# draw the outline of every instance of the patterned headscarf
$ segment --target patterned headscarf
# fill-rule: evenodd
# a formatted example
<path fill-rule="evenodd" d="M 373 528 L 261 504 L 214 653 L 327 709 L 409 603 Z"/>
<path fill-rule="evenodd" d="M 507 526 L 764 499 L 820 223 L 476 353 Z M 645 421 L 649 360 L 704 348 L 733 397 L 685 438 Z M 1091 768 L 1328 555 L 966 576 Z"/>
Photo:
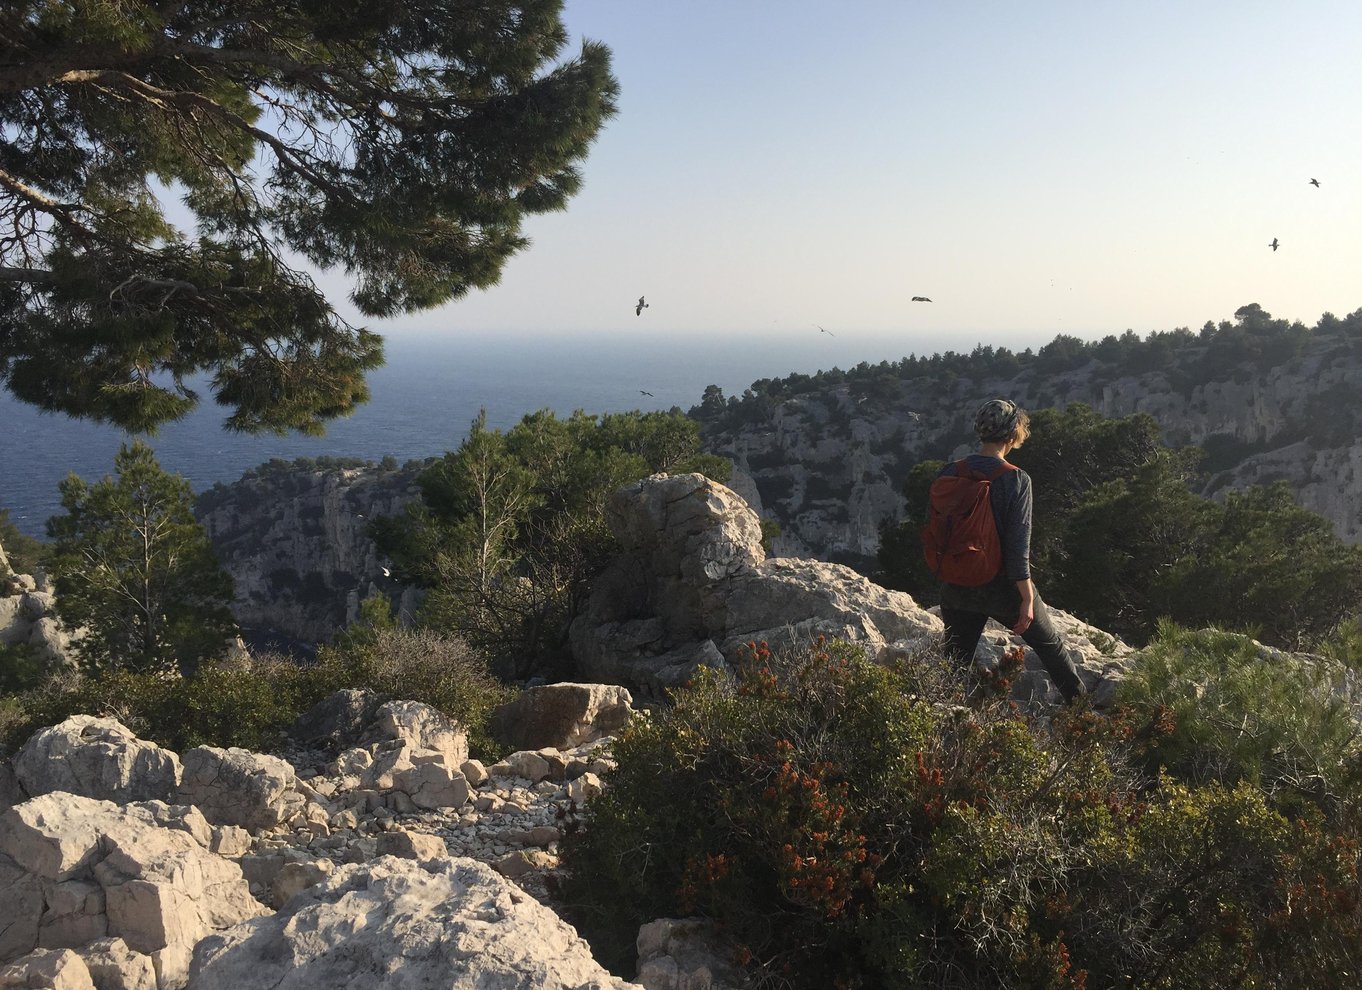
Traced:
<path fill-rule="evenodd" d="M 1021 409 L 1017 404 L 1007 399 L 997 398 L 989 400 L 979 407 L 975 415 L 974 426 L 976 434 L 982 442 L 1002 442 L 1009 438 L 1015 429 L 1021 414 Z"/>

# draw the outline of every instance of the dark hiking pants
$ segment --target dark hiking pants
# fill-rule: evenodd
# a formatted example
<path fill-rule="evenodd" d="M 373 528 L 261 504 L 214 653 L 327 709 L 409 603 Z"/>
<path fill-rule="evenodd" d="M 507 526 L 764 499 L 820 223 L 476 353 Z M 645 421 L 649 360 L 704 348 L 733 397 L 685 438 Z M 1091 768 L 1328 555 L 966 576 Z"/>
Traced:
<path fill-rule="evenodd" d="M 1010 630 L 1020 615 L 1021 598 L 1014 582 L 1000 579 L 978 588 L 966 588 L 950 585 L 943 586 L 941 616 L 945 626 L 947 655 L 965 669 L 972 667 L 975 650 L 988 619 L 994 619 Z M 1068 703 L 1087 692 L 1067 654 L 1063 638 L 1055 627 L 1047 607 L 1037 591 L 1034 600 L 1034 619 L 1021 639 L 1034 650 L 1052 680 Z"/>

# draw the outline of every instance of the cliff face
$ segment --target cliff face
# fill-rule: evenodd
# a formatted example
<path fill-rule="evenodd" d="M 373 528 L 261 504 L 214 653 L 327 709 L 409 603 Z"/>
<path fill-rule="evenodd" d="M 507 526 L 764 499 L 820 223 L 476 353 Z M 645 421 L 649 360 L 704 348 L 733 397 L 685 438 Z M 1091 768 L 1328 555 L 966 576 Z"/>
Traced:
<path fill-rule="evenodd" d="M 1293 488 L 1301 505 L 1329 518 L 1343 540 L 1362 542 L 1362 339 L 1315 334 L 1303 351 L 1285 363 L 1263 371 L 1246 361 L 1217 368 L 1209 380 L 1193 382 L 1173 371 L 1118 375 L 1096 362 L 1054 374 L 1039 363 L 1013 376 L 894 379 L 887 376 L 826 385 L 725 418 L 706 430 L 706 448 L 735 461 L 732 487 L 783 528 L 773 551 L 872 567 L 882 524 L 898 520 L 902 505 L 900 487 L 910 468 L 922 459 L 959 457 L 972 448 L 971 415 L 980 400 L 1003 394 L 1032 409 L 1086 403 L 1110 418 L 1145 412 L 1158 422 L 1168 445 L 1202 444 L 1208 448 L 1206 495 L 1284 479 Z M 1194 347 L 1184 356 L 1189 364 L 1199 357 Z"/>
<path fill-rule="evenodd" d="M 1135 375 L 1095 360 L 1057 372 L 1043 358 L 1017 374 L 969 377 L 950 372 L 907 378 L 886 374 L 860 376 L 834 384 L 805 383 L 799 394 L 753 403 L 706 422 L 704 447 L 735 462 L 730 487 L 783 529 L 773 554 L 873 568 L 882 526 L 899 518 L 903 504 L 900 488 L 912 466 L 923 459 L 958 457 L 971 448 L 970 416 L 983 397 L 1006 394 L 1032 410 L 1084 402 L 1111 418 L 1146 412 L 1158 422 L 1168 445 L 1201 444 L 1208 449 L 1207 495 L 1279 480 L 1288 481 L 1301 505 L 1328 517 L 1343 540 L 1362 543 L 1362 333 L 1316 333 L 1280 363 L 1207 360 L 1206 348 L 1193 341 L 1161 369 Z M 272 631 L 306 643 L 328 638 L 353 618 L 358 601 L 376 589 L 387 593 L 410 612 L 417 594 L 389 580 L 367 532 L 368 519 L 399 512 L 418 495 L 414 479 L 423 465 L 325 466 L 279 462 L 248 473 L 241 481 L 202 494 L 197 510 L 238 590 L 237 617 L 248 632 Z"/>
<path fill-rule="evenodd" d="M 325 467 L 302 462 L 273 462 L 227 486 L 218 486 L 200 495 L 195 514 L 206 529 L 222 564 L 234 578 L 237 597 L 233 612 L 247 634 L 281 636 L 306 643 L 326 640 L 353 619 L 359 600 L 378 589 L 396 599 L 400 608 L 413 609 L 415 593 L 398 585 L 383 574 L 383 563 L 367 533 L 368 519 L 398 513 L 419 494 L 414 480 L 423 465 L 412 463 L 398 469 L 378 466 Z"/>

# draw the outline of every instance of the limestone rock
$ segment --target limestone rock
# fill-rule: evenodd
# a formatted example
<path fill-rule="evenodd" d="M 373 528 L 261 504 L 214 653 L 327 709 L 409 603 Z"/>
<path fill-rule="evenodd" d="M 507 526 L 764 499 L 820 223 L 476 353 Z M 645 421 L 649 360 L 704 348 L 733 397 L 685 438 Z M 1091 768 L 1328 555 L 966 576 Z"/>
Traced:
<path fill-rule="evenodd" d="M 564 682 L 528 688 L 515 699 L 497 709 L 491 717 L 490 731 L 500 741 L 516 750 L 533 750 L 548 747 L 567 749 L 607 736 L 616 735 L 623 727 L 632 711 L 632 698 L 627 689 L 617 685 L 572 683 Z"/>
<path fill-rule="evenodd" d="M 519 879 L 537 870 L 550 869 L 557 865 L 558 859 L 541 848 L 527 848 L 508 853 L 491 864 L 496 872 L 510 879 Z"/>
<path fill-rule="evenodd" d="M 40 920 L 45 908 L 44 884 L 42 878 L 27 871 L 6 854 L 0 853 L 0 902 L 6 910 L 0 912 L 0 963 L 17 958 L 29 952 L 39 944 Z"/>
<path fill-rule="evenodd" d="M 379 466 L 319 468 L 314 464 L 270 465 L 252 472 L 233 484 L 201 493 L 195 507 L 196 518 L 203 524 L 220 562 L 232 577 L 236 595 L 233 611 L 242 627 L 277 633 L 290 640 L 321 642 L 347 623 L 347 602 L 353 593 L 355 603 L 373 587 L 396 599 L 400 613 L 412 614 L 420 596 L 400 587 L 383 574 L 384 561 L 368 533 L 368 519 L 400 514 L 407 503 L 418 496 L 416 479 L 424 465 L 414 462 L 397 469 Z"/>
<path fill-rule="evenodd" d="M 393 701 L 380 706 L 376 713 L 374 723 L 367 732 L 371 741 L 395 740 L 404 743 L 413 750 L 432 750 L 442 755 L 446 766 L 457 769 L 468 757 L 468 746 L 465 730 L 430 705 L 414 701 Z"/>
<path fill-rule="evenodd" d="M 66 630 L 55 614 L 55 598 L 50 581 L 45 575 L 12 574 L 5 566 L 0 566 L 0 646 L 29 646 L 50 671 L 75 666 L 72 644 L 86 633 L 84 629 Z"/>
<path fill-rule="evenodd" d="M 0 988 L 20 988 L 26 990 L 96 990 L 89 971 L 79 955 L 69 949 L 40 949 L 0 970 Z"/>
<path fill-rule="evenodd" d="M 568 782 L 565 789 L 568 799 L 581 805 L 600 794 L 602 789 L 601 779 L 594 773 L 586 772 L 581 776 Z"/>
<path fill-rule="evenodd" d="M 273 827 L 286 819 L 290 805 L 287 797 L 293 788 L 295 777 L 293 767 L 284 760 L 238 748 L 223 749 L 204 746 L 183 753 L 183 774 L 176 801 L 198 807 L 209 822 L 218 825 L 238 825 L 253 833 Z"/>
<path fill-rule="evenodd" d="M 727 667 L 753 642 L 765 642 L 774 649 L 806 647 L 821 637 L 857 642 L 872 660 L 887 662 L 916 653 L 940 638 L 943 629 L 938 615 L 919 606 L 910 595 L 882 588 L 845 566 L 801 559 L 763 557 L 756 515 L 733 491 L 695 474 L 674 478 L 655 476 L 622 488 L 610 501 L 610 521 L 623 551 L 596 583 L 587 607 L 571 626 L 571 641 L 580 668 L 593 678 L 623 682 L 655 696 L 691 677 L 699 665 Z M 1122 675 L 1130 647 L 1066 614 L 1052 609 L 1083 679 L 1098 700 L 1110 695 Z M 1026 649 L 1026 670 L 1013 686 L 1014 699 L 1052 701 L 1058 696 L 1034 653 Z M 975 660 L 983 666 L 993 664 L 1014 641 L 995 623 L 986 634 Z"/>
<path fill-rule="evenodd" d="M 525 751 L 516 751 L 487 770 L 492 777 L 519 777 L 535 783 L 549 778 L 551 768 L 549 762 L 539 752 Z"/>
<path fill-rule="evenodd" d="M 445 841 L 436 835 L 398 830 L 381 834 L 378 838 L 375 853 L 379 856 L 391 855 L 401 858 L 421 861 L 446 858 L 448 854 Z"/>
<path fill-rule="evenodd" d="M 206 938 L 195 949 L 189 984 L 192 990 L 294 990 L 371 984 L 378 973 L 386 985 L 432 988 L 521 987 L 542 990 L 623 990 L 633 985 L 612 977 L 595 962 L 586 943 L 561 919 L 483 865 L 470 860 L 437 860 L 425 864 L 386 856 L 370 863 L 343 866 L 321 883 L 294 898 L 281 912 Z"/>
<path fill-rule="evenodd" d="M 0 814 L 0 903 L 23 908 L 16 924 L 0 927 L 0 962 L 7 962 L 39 946 L 56 949 L 77 947 L 106 936 L 120 937 L 127 947 L 151 958 L 162 988 L 182 987 L 193 945 L 203 936 L 257 916 L 264 910 L 250 895 L 239 866 L 206 850 L 192 809 L 172 809 L 160 802 L 116 804 L 65 793 L 48 793 Z"/>
<path fill-rule="evenodd" d="M 175 792 L 181 773 L 180 761 L 174 753 L 137 738 L 116 720 L 77 714 L 54 726 L 37 731 L 20 749 L 14 760 L 14 773 L 26 792 L 33 797 L 58 790 L 96 799 L 123 802 L 169 799 Z"/>
<path fill-rule="evenodd" d="M 377 695 L 367 690 L 344 689 L 327 696 L 298 718 L 289 729 L 289 736 L 305 746 L 326 746 L 334 752 L 353 747 L 359 742 L 365 730 L 374 719 L 380 703 Z"/>
<path fill-rule="evenodd" d="M 699 665 L 726 666 L 748 641 L 812 642 L 818 635 L 858 640 L 877 658 L 892 641 L 926 639 L 939 633 L 939 622 L 906 594 L 881 588 L 845 566 L 803 560 L 765 559 L 757 515 L 735 492 L 700 475 L 654 476 L 624 487 L 609 500 L 609 521 L 623 551 L 596 583 L 586 610 L 573 623 L 570 635 L 580 670 L 598 680 L 624 682 L 654 696 L 690 678 Z"/>
<path fill-rule="evenodd" d="M 133 951 L 120 937 L 98 939 L 81 947 L 77 951 L 85 963 L 95 987 L 99 990 L 157 990 L 155 967 L 150 956 Z"/>
<path fill-rule="evenodd" d="M 320 858 L 310 861 L 297 861 L 284 864 L 272 881 L 270 902 L 272 907 L 277 910 L 281 908 L 293 897 L 302 891 L 318 884 L 334 871 L 334 864 L 327 858 Z"/>
<path fill-rule="evenodd" d="M 409 796 L 416 807 L 429 810 L 441 808 L 455 808 L 463 806 L 468 800 L 470 789 L 466 780 L 460 771 L 451 769 L 442 763 L 421 763 L 394 774 L 394 787 Z"/>
<path fill-rule="evenodd" d="M 729 955 L 716 935 L 710 922 L 700 918 L 660 919 L 641 926 L 637 939 L 638 965 L 637 981 L 649 990 L 728 990 L 745 985 L 741 975 L 729 960 Z"/>

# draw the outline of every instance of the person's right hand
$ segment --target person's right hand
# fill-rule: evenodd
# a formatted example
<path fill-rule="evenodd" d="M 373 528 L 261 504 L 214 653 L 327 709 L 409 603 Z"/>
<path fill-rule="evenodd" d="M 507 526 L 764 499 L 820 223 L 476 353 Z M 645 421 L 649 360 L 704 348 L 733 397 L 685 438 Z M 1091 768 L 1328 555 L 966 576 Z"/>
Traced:
<path fill-rule="evenodd" d="M 1013 633 L 1020 636 L 1025 633 L 1032 623 L 1034 619 L 1034 609 L 1032 601 L 1028 600 L 1024 600 L 1021 605 L 1017 622 L 1012 628 Z"/>

